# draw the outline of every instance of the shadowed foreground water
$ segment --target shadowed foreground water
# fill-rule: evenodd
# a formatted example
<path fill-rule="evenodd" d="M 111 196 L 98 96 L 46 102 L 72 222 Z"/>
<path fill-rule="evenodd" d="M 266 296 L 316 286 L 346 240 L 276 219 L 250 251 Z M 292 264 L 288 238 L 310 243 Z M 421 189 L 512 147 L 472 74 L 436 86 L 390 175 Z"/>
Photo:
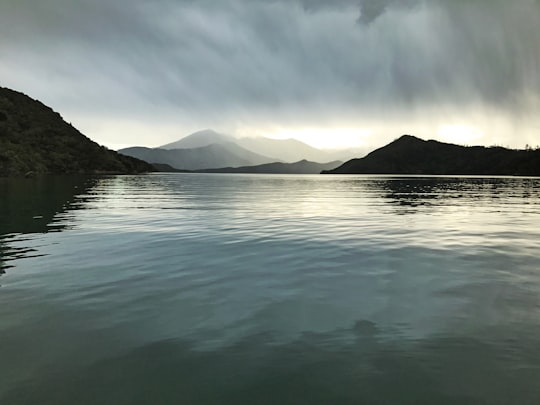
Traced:
<path fill-rule="evenodd" d="M 98 178 L 56 177 L 37 179 L 0 180 L 0 268 L 6 272 L 0 278 L 0 404 L 78 404 L 359 403 L 409 403 L 540 404 L 540 179 L 510 178 L 224 175 L 155 174 Z"/>

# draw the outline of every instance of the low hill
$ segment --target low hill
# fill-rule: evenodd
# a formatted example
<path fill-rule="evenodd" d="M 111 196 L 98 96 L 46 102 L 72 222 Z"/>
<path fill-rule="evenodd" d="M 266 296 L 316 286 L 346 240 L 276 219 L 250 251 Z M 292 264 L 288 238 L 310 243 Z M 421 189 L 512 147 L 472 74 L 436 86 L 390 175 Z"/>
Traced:
<path fill-rule="evenodd" d="M 273 161 L 272 159 L 255 153 L 242 148 L 234 143 L 219 143 L 197 148 L 185 149 L 167 149 L 157 148 L 135 147 L 127 148 L 119 150 L 120 153 L 140 159 L 153 164 L 157 163 L 169 165 L 176 169 L 185 170 L 198 170 L 219 167 L 233 166 L 234 167 L 261 164 Z"/>
<path fill-rule="evenodd" d="M 192 172 L 188 170 L 184 170 L 176 169 L 168 164 L 158 163 L 153 163 L 152 165 L 157 172 L 166 172 L 171 173 L 175 172 L 178 173 L 189 173 Z"/>
<path fill-rule="evenodd" d="M 74 127 L 64 121 L 60 115 L 40 102 L 29 97 L 22 93 L 0 87 L 0 176 L 14 176 L 28 174 L 70 174 L 111 173 L 135 173 L 153 171 L 152 166 L 142 161 L 129 157 L 121 155 L 97 144 L 82 134 Z"/>
<path fill-rule="evenodd" d="M 426 141 L 409 135 L 404 135 L 393 142 L 368 154 L 363 158 L 350 160 L 334 170 L 322 171 L 326 174 L 429 174 L 438 175 L 509 175 L 540 176 L 540 150 L 513 150 L 500 147 L 490 147 L 476 146 L 468 147 L 431 140 Z"/>
<path fill-rule="evenodd" d="M 201 170 L 197 172 L 214 173 L 255 173 L 278 174 L 317 174 L 324 170 L 328 170 L 337 167 L 343 162 L 337 161 L 326 163 L 319 163 L 303 160 L 295 163 L 288 163 L 276 162 L 262 165 L 238 167 L 230 167 L 222 168 Z"/>

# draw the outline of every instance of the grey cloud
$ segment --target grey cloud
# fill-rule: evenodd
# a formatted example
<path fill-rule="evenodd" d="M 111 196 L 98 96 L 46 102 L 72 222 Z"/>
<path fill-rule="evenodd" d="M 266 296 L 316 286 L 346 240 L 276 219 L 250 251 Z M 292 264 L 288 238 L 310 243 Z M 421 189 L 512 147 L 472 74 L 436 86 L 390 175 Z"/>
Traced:
<path fill-rule="evenodd" d="M 139 120 L 172 113 L 180 120 L 201 121 L 201 127 L 207 127 L 206 121 L 257 120 L 293 122 L 334 119 L 405 117 L 412 112 L 439 105 L 443 114 L 475 108 L 494 109 L 512 115 L 526 114 L 537 106 L 540 92 L 540 9 L 538 1 L 461 0 L 296 0 L 229 0 L 225 1 L 167 0 L 154 1 L 52 0 L 37 2 L 26 0 L 9 0 L 0 5 L 0 39 L 1 76 L 11 84 L 31 87 L 39 85 L 42 92 L 61 107 L 86 109 L 101 114 L 136 115 Z"/>
<path fill-rule="evenodd" d="M 358 20 L 362 23 L 369 24 L 386 11 L 387 7 L 396 2 L 393 0 L 364 0 L 361 5 L 361 14 Z"/>

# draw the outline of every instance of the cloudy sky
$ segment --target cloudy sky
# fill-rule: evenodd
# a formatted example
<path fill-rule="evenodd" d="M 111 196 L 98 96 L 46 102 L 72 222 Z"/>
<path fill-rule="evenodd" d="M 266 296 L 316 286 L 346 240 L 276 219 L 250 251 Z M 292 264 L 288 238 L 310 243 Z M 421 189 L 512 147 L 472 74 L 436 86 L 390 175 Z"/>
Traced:
<path fill-rule="evenodd" d="M 91 138 L 112 148 L 135 145 L 158 146 L 204 128 L 242 136 L 255 135 L 298 138 L 319 147 L 380 146 L 405 133 L 464 144 L 498 144 L 514 147 L 540 144 L 540 0 L 135 0 L 1 0 L 0 5 L 0 85 L 19 90 L 47 104 Z"/>

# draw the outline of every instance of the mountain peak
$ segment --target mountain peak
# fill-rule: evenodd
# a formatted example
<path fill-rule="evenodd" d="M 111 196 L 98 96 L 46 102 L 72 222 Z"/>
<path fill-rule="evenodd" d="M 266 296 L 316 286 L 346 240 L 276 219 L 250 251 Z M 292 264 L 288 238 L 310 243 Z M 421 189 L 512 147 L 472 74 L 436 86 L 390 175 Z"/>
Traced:
<path fill-rule="evenodd" d="M 426 142 L 426 141 L 415 136 L 407 134 L 405 134 L 401 136 L 391 143 L 402 143 L 406 142 L 409 143 L 415 142 L 422 143 Z"/>
<path fill-rule="evenodd" d="M 223 135 L 212 129 L 207 128 L 207 129 L 200 130 L 195 132 L 187 136 L 218 136 Z"/>
<path fill-rule="evenodd" d="M 193 133 L 174 142 L 161 146 L 159 147 L 162 149 L 186 149 L 203 147 L 211 145 L 211 144 L 229 142 L 234 141 L 234 138 L 232 136 L 220 133 L 211 129 L 205 129 Z"/>

